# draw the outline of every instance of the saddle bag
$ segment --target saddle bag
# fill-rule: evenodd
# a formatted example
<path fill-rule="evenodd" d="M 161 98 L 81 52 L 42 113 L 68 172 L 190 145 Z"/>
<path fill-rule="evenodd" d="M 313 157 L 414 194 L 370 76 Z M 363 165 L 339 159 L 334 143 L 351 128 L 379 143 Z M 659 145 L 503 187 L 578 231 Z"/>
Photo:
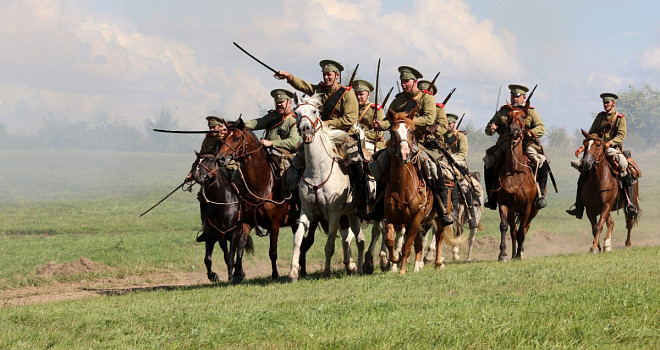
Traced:
<path fill-rule="evenodd" d="M 629 150 L 625 150 L 623 153 L 626 158 L 628 162 L 628 171 L 634 179 L 638 178 L 642 176 L 642 174 L 641 170 L 634 160 L 631 155 L 631 153 Z"/>

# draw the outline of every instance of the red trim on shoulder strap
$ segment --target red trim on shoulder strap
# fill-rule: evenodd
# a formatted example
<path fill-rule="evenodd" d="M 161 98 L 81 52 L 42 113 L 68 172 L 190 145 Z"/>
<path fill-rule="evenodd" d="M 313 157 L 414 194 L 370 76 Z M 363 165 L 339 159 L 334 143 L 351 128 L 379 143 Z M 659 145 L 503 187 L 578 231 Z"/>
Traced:
<path fill-rule="evenodd" d="M 623 118 L 625 116 L 623 114 L 619 113 L 618 113 L 617 117 L 619 118 Z"/>
<path fill-rule="evenodd" d="M 382 106 L 380 104 L 376 105 L 375 103 L 371 103 L 370 107 L 372 108 L 376 107 L 378 111 L 379 110 L 382 110 Z"/>
<path fill-rule="evenodd" d="M 440 103 L 436 103 L 436 106 L 440 108 L 444 108 L 444 104 Z"/>

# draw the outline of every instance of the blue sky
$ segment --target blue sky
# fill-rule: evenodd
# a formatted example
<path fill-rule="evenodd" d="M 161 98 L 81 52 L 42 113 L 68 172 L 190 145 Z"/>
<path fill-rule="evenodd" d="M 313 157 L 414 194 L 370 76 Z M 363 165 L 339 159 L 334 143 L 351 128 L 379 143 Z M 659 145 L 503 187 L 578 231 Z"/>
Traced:
<path fill-rule="evenodd" d="M 495 1 L 477 0 L 395 1 L 387 0 L 337 1 L 288 0 L 284 1 L 139 1 L 7 0 L 0 2 L 0 46 L 0 123 L 11 132 L 27 133 L 46 118 L 93 122 L 99 118 L 116 117 L 138 126 L 157 115 L 163 106 L 169 108 L 181 126 L 191 129 L 204 128 L 204 115 L 220 112 L 231 120 L 241 113 L 249 118 L 257 117 L 260 111 L 273 105 L 269 90 L 288 87 L 231 45 L 234 40 L 271 65 L 316 83 L 321 79 L 318 61 L 330 57 L 352 67 L 360 63 L 359 78 L 374 81 L 376 61 L 382 58 L 381 79 L 385 88 L 395 85 L 398 65 L 416 66 L 429 80 L 439 70 L 439 100 L 454 87 L 458 88 L 446 111 L 462 114 L 477 127 L 485 124 L 494 112 L 499 86 L 504 90 L 499 104 L 505 103 L 507 84 L 539 85 L 532 101 L 548 126 L 565 126 L 570 130 L 590 125 L 592 115 L 602 108 L 598 95 L 605 91 L 627 91 L 630 84 L 640 88 L 647 84 L 660 90 L 660 5 L 650 1 Z"/>

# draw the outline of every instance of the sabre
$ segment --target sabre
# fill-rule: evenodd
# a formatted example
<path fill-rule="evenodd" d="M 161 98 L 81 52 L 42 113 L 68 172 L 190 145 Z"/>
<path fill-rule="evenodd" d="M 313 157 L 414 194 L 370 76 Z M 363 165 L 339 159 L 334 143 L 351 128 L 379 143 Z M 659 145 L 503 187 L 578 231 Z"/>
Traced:
<path fill-rule="evenodd" d="M 269 66 L 248 52 L 235 42 L 233 42 L 234 45 L 243 52 L 254 60 L 261 64 L 261 65 L 265 67 L 271 71 L 276 74 L 278 74 L 278 71 Z"/>
<path fill-rule="evenodd" d="M 138 216 L 141 217 L 153 209 L 168 198 L 178 190 L 183 187 L 186 183 L 186 181 L 183 182 L 183 183 L 178 186 L 167 195 L 154 205 L 147 210 Z"/>
<path fill-rule="evenodd" d="M 220 131 L 214 130 L 197 131 L 181 130 L 174 130 L 156 129 L 152 129 L 153 131 L 158 132 L 166 133 L 183 134 L 200 134 L 213 133 L 217 133 Z"/>
<path fill-rule="evenodd" d="M 495 113 L 497 113 L 499 105 L 499 101 L 501 92 L 501 85 L 500 85 L 498 93 L 498 97 L 497 99 Z"/>

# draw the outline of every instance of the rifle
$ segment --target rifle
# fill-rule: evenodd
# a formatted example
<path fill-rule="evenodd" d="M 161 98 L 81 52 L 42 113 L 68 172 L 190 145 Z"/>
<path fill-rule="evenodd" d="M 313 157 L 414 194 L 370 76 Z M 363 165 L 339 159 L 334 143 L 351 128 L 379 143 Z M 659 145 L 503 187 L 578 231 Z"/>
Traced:
<path fill-rule="evenodd" d="M 278 74 L 278 71 L 269 66 L 248 52 L 235 42 L 233 42 L 234 45 L 243 52 L 256 61 L 271 71 L 276 74 Z"/>
<path fill-rule="evenodd" d="M 186 181 L 183 182 L 183 183 L 179 185 L 167 195 L 159 201 L 157 203 L 141 214 L 138 216 L 141 217 L 153 209 L 168 198 L 175 192 L 180 188 L 184 188 L 183 187 L 186 183 Z"/>
<path fill-rule="evenodd" d="M 352 84 L 356 76 L 357 71 L 359 66 L 359 64 L 357 64 L 353 72 L 348 85 L 349 87 L 353 85 Z"/>
<path fill-rule="evenodd" d="M 437 73 L 431 82 L 429 86 L 429 90 L 432 90 L 432 88 L 434 85 L 437 79 L 440 74 L 440 72 L 437 72 Z"/>
<path fill-rule="evenodd" d="M 455 130 L 457 131 L 460 129 L 458 129 L 462 122 L 465 115 L 465 113 L 463 113 L 456 126 Z"/>
<path fill-rule="evenodd" d="M 532 90 L 532 91 L 527 98 L 525 105 L 526 110 L 530 105 L 530 102 L 533 95 L 538 85 L 537 83 Z"/>
<path fill-rule="evenodd" d="M 443 108 L 452 96 L 456 89 L 457 88 L 453 88 L 450 92 L 446 97 L 442 103 Z"/>
<path fill-rule="evenodd" d="M 470 185 L 475 195 L 478 193 L 478 192 L 471 180 L 470 181 L 471 177 L 468 171 L 457 163 L 445 148 L 439 145 L 438 150 L 444 155 L 447 160 L 447 162 L 453 167 L 451 168 L 456 168 L 466 179 Z"/>

